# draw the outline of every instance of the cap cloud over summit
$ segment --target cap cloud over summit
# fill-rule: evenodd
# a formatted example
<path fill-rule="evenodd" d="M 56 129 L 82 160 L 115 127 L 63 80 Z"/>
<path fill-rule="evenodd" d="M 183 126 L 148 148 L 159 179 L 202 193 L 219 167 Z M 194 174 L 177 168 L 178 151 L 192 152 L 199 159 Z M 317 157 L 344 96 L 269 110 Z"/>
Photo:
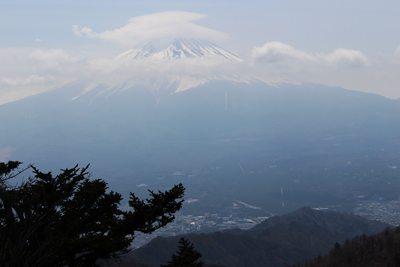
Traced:
<path fill-rule="evenodd" d="M 133 45 L 137 45 L 155 38 L 196 38 L 219 39 L 226 39 L 228 35 L 225 33 L 197 25 L 189 21 L 201 19 L 207 17 L 206 15 L 180 11 L 166 11 L 168 12 L 163 12 L 131 18 L 126 25 L 120 28 L 99 33 L 94 32 L 91 28 L 85 27 L 81 28 L 77 25 L 73 25 L 73 31 L 75 35 L 80 36 L 84 35 L 89 38 L 97 38 L 102 40 L 131 46 Z"/>

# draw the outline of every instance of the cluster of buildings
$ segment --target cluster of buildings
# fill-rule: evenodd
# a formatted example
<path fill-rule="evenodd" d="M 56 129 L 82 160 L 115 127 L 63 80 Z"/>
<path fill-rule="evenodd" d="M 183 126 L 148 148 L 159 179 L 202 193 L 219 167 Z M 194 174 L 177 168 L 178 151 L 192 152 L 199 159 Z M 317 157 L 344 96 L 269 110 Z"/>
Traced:
<path fill-rule="evenodd" d="M 205 213 L 204 216 L 198 216 L 177 214 L 174 222 L 169 224 L 165 227 L 159 229 L 152 234 L 147 234 L 137 233 L 134 241 L 132 244 L 132 248 L 139 248 L 158 236 L 173 236 L 182 234 L 186 234 L 194 232 L 212 232 L 238 228 L 244 230 L 248 229 L 268 218 L 269 217 L 242 217 L 230 215 L 224 215 Z"/>
<path fill-rule="evenodd" d="M 212 232 L 238 228 L 239 229 L 246 230 L 267 219 L 269 217 L 253 217 L 243 214 L 236 210 L 236 212 L 223 212 L 220 214 L 205 213 L 203 216 L 185 215 L 178 213 L 174 222 L 169 224 L 165 227 L 159 229 L 151 234 L 134 233 L 136 236 L 131 248 L 138 248 L 146 244 L 156 237 L 161 236 L 165 237 L 191 233 Z M 400 225 L 400 199 L 393 201 L 367 201 L 359 202 L 352 212 L 355 214 L 371 220 L 375 220 L 387 223 L 394 226 Z M 323 208 L 314 208 L 318 210 L 336 210 L 337 206 L 330 206 Z"/>
<path fill-rule="evenodd" d="M 358 203 L 356 209 L 355 207 L 353 213 L 361 216 L 368 219 L 373 220 L 384 222 L 394 226 L 400 226 L 400 200 L 395 200 L 393 201 L 365 201 Z"/>

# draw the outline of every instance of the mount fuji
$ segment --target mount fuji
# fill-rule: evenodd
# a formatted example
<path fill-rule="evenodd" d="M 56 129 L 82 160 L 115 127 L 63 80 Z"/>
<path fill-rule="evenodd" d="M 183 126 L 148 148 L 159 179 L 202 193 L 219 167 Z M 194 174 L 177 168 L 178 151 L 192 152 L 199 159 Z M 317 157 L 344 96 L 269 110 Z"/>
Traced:
<path fill-rule="evenodd" d="M 231 83 L 256 83 L 258 82 L 269 83 L 266 79 L 245 75 L 240 75 L 232 73 L 228 71 L 219 71 L 215 73 L 212 71 L 219 66 L 223 67 L 228 65 L 232 67 L 244 62 L 244 60 L 211 42 L 204 39 L 181 38 L 172 40 L 153 40 L 139 48 L 131 49 L 117 56 L 114 60 L 115 65 L 119 64 L 123 66 L 120 70 L 126 75 L 121 78 L 115 79 L 121 73 L 115 73 L 100 75 L 100 78 L 96 80 L 81 80 L 81 87 L 85 87 L 72 99 L 76 99 L 92 90 L 97 91 L 94 97 L 105 96 L 112 94 L 119 94 L 124 91 L 139 87 L 147 89 L 158 99 L 161 95 L 177 93 L 206 84 L 212 81 L 225 81 Z"/>
<path fill-rule="evenodd" d="M 387 168 L 397 165 L 400 124 L 400 102 L 375 95 L 315 84 L 267 83 L 261 79 L 224 74 L 196 75 L 142 76 L 128 71 L 129 77 L 114 84 L 89 80 L 79 80 L 43 93 L 0 106 L 0 159 L 20 161 L 35 164 L 40 170 L 57 172 L 63 168 L 90 163 L 94 177 L 105 179 L 113 190 L 126 194 L 134 190 L 139 197 L 147 197 L 147 189 L 163 190 L 175 183 L 182 182 L 187 189 L 187 197 L 200 200 L 189 204 L 201 211 L 208 212 L 217 206 L 230 207 L 234 199 L 277 213 L 286 213 L 303 205 L 314 206 L 355 201 L 354 192 L 348 191 L 357 184 L 357 195 L 374 195 L 368 183 L 382 179 L 382 169 L 391 174 L 387 177 L 398 177 L 400 168 Z M 152 42 L 138 50 L 129 50 L 117 58 L 141 63 L 148 59 L 156 59 L 160 62 L 184 62 L 188 59 L 219 58 L 229 64 L 240 64 L 240 58 L 204 40 L 178 39 L 163 48 Z M 397 195 L 396 186 L 400 186 L 400 180 L 392 179 L 375 185 L 374 189 L 387 196 Z M 283 195 L 288 189 L 293 192 L 291 204 L 282 205 Z M 380 171 L 372 172 L 370 167 Z"/>

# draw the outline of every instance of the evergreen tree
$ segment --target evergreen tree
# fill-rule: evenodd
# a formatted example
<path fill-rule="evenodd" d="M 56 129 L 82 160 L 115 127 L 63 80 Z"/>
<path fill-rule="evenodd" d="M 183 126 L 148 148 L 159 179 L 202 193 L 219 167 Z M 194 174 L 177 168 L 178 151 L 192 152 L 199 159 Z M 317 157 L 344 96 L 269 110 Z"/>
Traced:
<path fill-rule="evenodd" d="M 197 261 L 202 255 L 194 249 L 194 246 L 186 239 L 182 237 L 179 242 L 179 244 L 177 254 L 173 254 L 171 258 L 171 262 L 170 260 L 167 265 L 159 265 L 162 267 L 201 267 L 203 266 L 203 262 L 197 262 Z"/>
<path fill-rule="evenodd" d="M 140 200 L 131 192 L 129 203 L 132 211 L 123 211 L 118 208 L 122 198 L 119 193 L 107 190 L 107 183 L 99 179 L 89 179 L 88 166 L 81 169 L 76 166 L 70 169 L 61 170 L 60 174 L 54 177 L 51 173 L 42 173 L 33 166 L 28 166 L 33 170 L 34 176 L 23 182 L 18 186 L 11 186 L 8 181 L 22 172 L 17 170 L 21 162 L 11 161 L 7 163 L 0 163 L 0 267 L 27 266 L 31 267 L 42 266 L 95 266 L 98 259 L 107 259 L 128 251 L 129 246 L 135 237 L 135 231 L 150 233 L 174 220 L 174 213 L 182 207 L 184 189 L 182 184 L 176 185 L 169 191 L 155 193 L 149 190 L 151 198 L 144 200 Z"/>

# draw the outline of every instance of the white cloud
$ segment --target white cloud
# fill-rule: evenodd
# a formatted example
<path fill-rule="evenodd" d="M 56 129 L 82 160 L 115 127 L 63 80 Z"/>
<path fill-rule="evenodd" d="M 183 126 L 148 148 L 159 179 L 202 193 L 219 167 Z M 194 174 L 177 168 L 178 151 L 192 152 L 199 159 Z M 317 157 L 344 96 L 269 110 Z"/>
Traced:
<path fill-rule="evenodd" d="M 12 78 L 4 77 L 0 78 L 0 84 L 6 85 L 9 86 L 31 85 L 37 84 L 41 84 L 45 83 L 46 79 L 37 75 L 31 75 L 27 78 Z"/>
<path fill-rule="evenodd" d="M 39 38 L 37 38 L 36 37 L 35 42 L 41 42 L 43 41 Z"/>
<path fill-rule="evenodd" d="M 303 66 L 315 66 L 319 65 L 341 67 L 347 66 L 348 67 L 363 67 L 371 65 L 369 58 L 361 52 L 357 50 L 352 50 L 340 48 L 336 49 L 331 53 L 327 54 L 319 53 L 321 54 L 312 54 L 299 50 L 298 50 L 291 46 L 280 42 L 270 42 L 261 47 L 254 47 L 252 51 L 252 57 L 253 61 L 262 64 L 279 64 L 281 65 L 286 64 L 290 68 L 301 65 Z"/>
<path fill-rule="evenodd" d="M 280 42 L 270 42 L 261 47 L 254 47 L 252 51 L 252 59 L 257 62 L 262 63 L 276 63 L 286 61 L 300 61 L 304 62 L 309 61 L 315 61 L 314 57 L 302 51 L 298 50 L 291 46 Z"/>
<path fill-rule="evenodd" d="M 64 64 L 72 63 L 76 63 L 82 60 L 82 58 L 77 56 L 72 56 L 68 54 L 68 53 L 61 49 L 53 49 L 45 51 L 40 49 L 35 49 L 37 50 L 33 50 L 29 55 L 29 58 L 35 61 L 44 62 L 47 66 L 52 67 L 57 67 Z"/>
<path fill-rule="evenodd" d="M 78 25 L 73 25 L 72 28 L 72 30 L 75 35 L 80 37 L 81 35 L 82 37 L 82 34 L 80 30 Z"/>
<path fill-rule="evenodd" d="M 0 105 L 9 102 L 31 95 L 36 94 L 66 83 L 71 82 L 77 79 L 85 76 L 89 72 L 87 63 L 85 58 L 79 55 L 78 56 L 61 49 L 41 50 L 27 47 L 25 48 L 0 48 Z"/>
<path fill-rule="evenodd" d="M 333 65 L 340 66 L 359 67 L 368 66 L 371 64 L 370 61 L 367 56 L 366 56 L 361 52 L 356 50 L 352 50 L 340 48 L 339 49 L 335 49 L 332 53 L 326 54 L 321 54 L 321 58 L 323 62 L 329 63 Z"/>
<path fill-rule="evenodd" d="M 173 38 L 195 38 L 218 39 L 223 39 L 227 38 L 227 34 L 194 24 L 190 21 L 201 19 L 206 17 L 206 15 L 180 11 L 169 11 L 132 18 L 128 20 L 128 24 L 120 28 L 110 31 L 99 33 L 94 32 L 91 28 L 86 27 L 80 28 L 76 25 L 73 26 L 73 32 L 78 36 L 86 35 L 89 38 L 98 38 L 107 41 L 118 43 L 123 45 L 134 46 L 138 44 L 152 39 Z"/>

